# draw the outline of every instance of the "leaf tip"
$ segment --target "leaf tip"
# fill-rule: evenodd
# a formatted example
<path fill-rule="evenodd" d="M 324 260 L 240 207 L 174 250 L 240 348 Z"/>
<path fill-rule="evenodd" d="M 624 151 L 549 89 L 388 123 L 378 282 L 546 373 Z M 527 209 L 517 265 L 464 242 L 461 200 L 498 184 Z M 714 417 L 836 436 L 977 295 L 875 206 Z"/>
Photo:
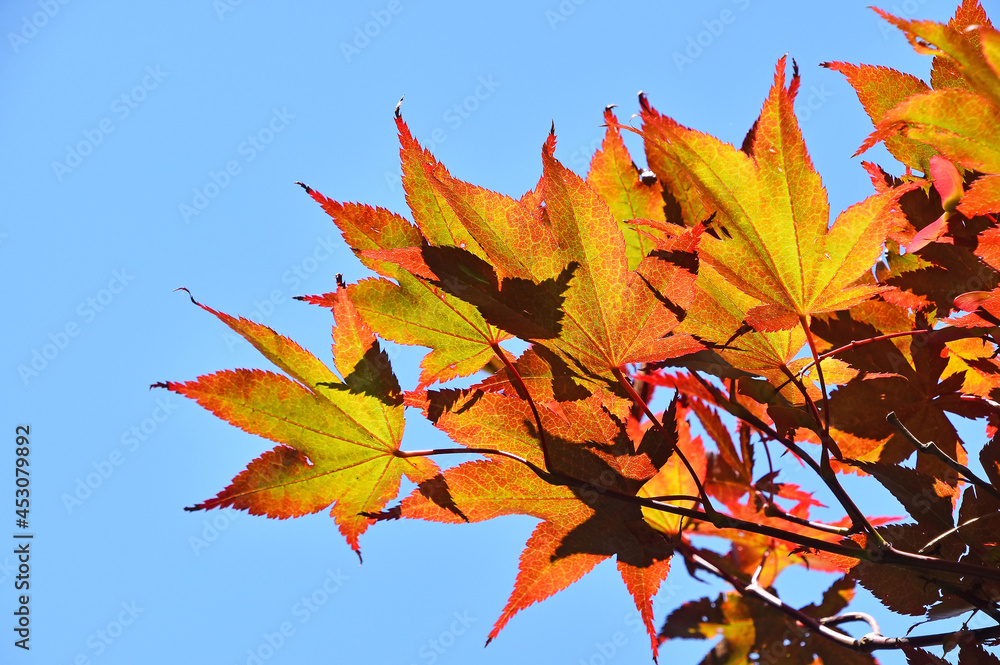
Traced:
<path fill-rule="evenodd" d="M 312 195 L 312 194 L 314 190 L 308 185 L 300 181 L 295 181 L 293 184 L 297 185 L 304 189 L 308 194 Z"/>
<path fill-rule="evenodd" d="M 174 292 L 180 291 L 184 291 L 189 297 L 192 303 L 197 304 L 195 305 L 202 306 L 194 298 L 189 289 L 185 287 L 179 287 L 175 289 L 174 288 Z"/>
<path fill-rule="evenodd" d="M 401 105 L 406 95 L 401 96 L 394 109 L 394 115 L 396 119 L 401 119 Z"/>

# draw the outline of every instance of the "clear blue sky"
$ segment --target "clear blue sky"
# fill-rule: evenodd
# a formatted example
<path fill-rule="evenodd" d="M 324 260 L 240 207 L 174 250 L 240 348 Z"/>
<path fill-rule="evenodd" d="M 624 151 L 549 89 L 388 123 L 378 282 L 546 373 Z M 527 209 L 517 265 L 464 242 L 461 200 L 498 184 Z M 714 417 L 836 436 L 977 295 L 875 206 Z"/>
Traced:
<path fill-rule="evenodd" d="M 214 495 L 270 443 L 226 425 L 186 399 L 146 388 L 159 380 L 187 380 L 222 368 L 268 366 L 247 343 L 234 343 L 222 324 L 171 290 L 187 286 L 202 302 L 232 314 L 255 315 L 326 359 L 329 352 L 329 312 L 290 298 L 332 289 L 337 271 L 351 281 L 365 275 L 325 214 L 293 182 L 301 179 L 334 199 L 381 205 L 406 214 L 392 111 L 402 93 L 404 118 L 456 176 L 516 196 L 533 186 L 540 171 L 539 149 L 554 119 L 560 159 L 583 174 L 600 137 L 602 108 L 617 102 L 621 120 L 638 110 L 635 93 L 644 89 L 658 110 L 731 142 L 741 141 L 768 91 L 776 61 L 787 52 L 801 65 L 803 132 L 836 211 L 869 194 L 871 185 L 852 154 L 871 126 L 843 77 L 817 66 L 827 59 L 886 64 L 925 77 L 930 65 L 858 0 L 833 3 L 571 1 L 460 3 L 366 0 L 354 3 L 217 1 L 150 3 L 9 0 L 0 7 L 0 136 L 2 141 L 0 243 L 3 289 L 0 455 L 0 500 L 6 525 L 0 532 L 0 662 L 59 664 L 248 663 L 248 648 L 272 663 L 600 663 L 598 645 L 622 635 L 611 663 L 649 662 L 648 641 L 625 620 L 631 601 L 610 561 L 557 597 L 517 615 L 492 645 L 482 646 L 511 589 L 521 548 L 535 521 L 519 517 L 461 527 L 415 522 L 379 524 L 362 537 L 363 567 L 325 515 L 276 522 L 231 512 L 187 513 L 181 509 Z M 13 648 L 14 574 L 12 567 L 14 429 L 19 423 L 31 426 L 31 652 Z M 657 621 L 683 600 L 718 591 L 693 581 L 678 565 L 657 601 Z M 423 448 L 444 442 L 414 411 L 404 445 Z M 944 21 L 954 10 L 951 2 L 912 0 L 897 9 Z M 393 360 L 403 387 L 414 387 L 420 350 L 401 349 Z M 816 601 L 821 587 L 790 576 L 780 589 L 796 604 Z M 672 643 L 664 662 L 697 662 L 707 643 Z M 885 632 L 905 630 L 907 624 L 887 622 Z"/>

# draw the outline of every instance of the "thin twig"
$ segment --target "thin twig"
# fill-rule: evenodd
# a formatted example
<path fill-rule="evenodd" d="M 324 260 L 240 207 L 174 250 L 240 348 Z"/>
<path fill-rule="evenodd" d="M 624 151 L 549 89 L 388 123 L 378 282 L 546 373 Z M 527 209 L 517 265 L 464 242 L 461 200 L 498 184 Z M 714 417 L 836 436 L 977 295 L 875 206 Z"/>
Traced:
<path fill-rule="evenodd" d="M 623 386 L 635 405 L 639 405 L 651 422 L 653 427 L 665 437 L 667 436 L 664 426 L 651 410 L 648 405 L 635 390 L 632 384 L 623 374 L 619 368 L 613 367 L 612 371 L 619 383 Z M 697 473 L 679 446 L 675 447 L 674 452 L 685 466 L 693 481 L 701 498 L 701 503 L 708 514 L 718 514 L 710 500 L 702 482 Z"/>
<path fill-rule="evenodd" d="M 853 341 L 845 345 L 819 355 L 819 360 L 821 360 L 855 348 L 880 341 L 903 336 L 912 336 L 932 332 L 934 329 L 918 329 L 918 330 L 894 332 L 860 340 Z M 799 370 L 797 374 L 802 375 L 817 363 L 815 359 Z"/>
<path fill-rule="evenodd" d="M 879 562 L 919 570 L 927 570 L 979 577 L 985 579 L 1000 581 L 1000 570 L 957 561 L 951 561 L 905 552 L 889 546 L 879 547 L 874 554 L 867 549 L 855 544 L 835 543 L 718 513 L 710 514 L 706 511 L 695 510 L 624 493 L 557 473 L 548 472 L 530 461 L 508 452 L 487 448 L 451 448 L 416 451 L 394 451 L 393 455 L 401 458 L 450 454 L 477 454 L 501 456 L 525 465 L 542 480 L 551 484 L 589 491 L 624 502 L 712 524 L 716 527 L 747 531 L 798 545 L 805 548 L 868 561 L 878 558 Z"/>
<path fill-rule="evenodd" d="M 952 641 L 963 634 L 978 641 L 1000 637 L 1000 625 L 968 631 L 952 632 L 910 637 L 886 637 L 881 634 L 874 619 L 860 613 L 850 613 L 827 618 L 817 619 L 783 602 L 780 598 L 758 585 L 746 583 L 701 557 L 688 543 L 682 542 L 676 548 L 688 561 L 726 581 L 741 595 L 751 595 L 788 616 L 811 631 L 852 650 L 864 653 L 869 653 L 878 650 L 901 649 L 906 646 L 915 647 L 937 646 Z M 854 638 L 843 632 L 834 630 L 830 627 L 849 620 L 864 620 L 874 630 L 859 638 Z"/>
<path fill-rule="evenodd" d="M 995 498 L 1000 499 L 1000 491 L 990 483 L 980 478 L 966 466 L 958 462 L 942 450 L 931 441 L 924 443 L 912 434 L 902 423 L 893 411 L 886 416 L 887 422 L 903 435 L 909 442 L 922 452 L 931 454 L 942 461 L 966 479 L 970 483 L 985 490 Z"/>
<path fill-rule="evenodd" d="M 875 618 L 863 612 L 845 612 L 832 617 L 827 617 L 819 620 L 822 624 L 830 626 L 838 625 L 842 623 L 861 621 L 867 623 L 871 629 L 871 633 L 875 635 L 882 635 L 881 630 Z"/>
<path fill-rule="evenodd" d="M 781 444 L 798 457 L 818 474 L 847 513 L 854 528 L 852 532 L 867 531 L 875 541 L 877 547 L 884 548 L 887 544 L 884 539 L 875 529 L 844 489 L 830 467 L 824 468 L 793 441 L 781 435 L 737 402 L 741 413 L 735 413 L 728 409 L 731 414 L 747 423 Z M 695 371 L 691 371 L 691 375 L 707 390 L 716 397 L 717 402 L 721 407 L 726 401 L 719 391 Z"/>
<path fill-rule="evenodd" d="M 995 512 L 975 517 L 970 519 L 954 527 L 935 537 L 924 546 L 917 551 L 922 554 L 922 553 L 951 534 L 955 533 L 960 529 L 979 520 L 984 518 L 1000 516 L 1000 512 Z"/>
<path fill-rule="evenodd" d="M 553 467 L 549 452 L 544 428 L 541 421 L 540 415 L 527 387 L 515 366 L 508 359 L 504 350 L 496 341 L 489 343 L 494 352 L 502 361 L 514 386 L 522 400 L 527 402 L 533 414 L 538 430 L 538 437 L 543 456 L 544 463 L 547 470 L 553 471 Z"/>
<path fill-rule="evenodd" d="M 790 522 L 825 532 L 847 537 L 851 533 L 851 529 L 847 527 L 841 527 L 813 521 L 790 514 L 785 511 L 779 506 L 772 501 L 765 504 L 764 514 L 770 517 L 775 517 Z"/>

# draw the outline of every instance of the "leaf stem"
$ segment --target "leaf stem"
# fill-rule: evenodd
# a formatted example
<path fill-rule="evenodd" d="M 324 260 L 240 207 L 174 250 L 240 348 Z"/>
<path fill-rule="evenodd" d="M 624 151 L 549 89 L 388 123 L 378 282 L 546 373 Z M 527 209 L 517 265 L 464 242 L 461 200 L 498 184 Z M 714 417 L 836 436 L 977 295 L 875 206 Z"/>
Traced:
<path fill-rule="evenodd" d="M 538 431 L 539 443 L 542 451 L 544 463 L 547 470 L 552 471 L 553 467 L 549 452 L 544 428 L 541 422 L 540 415 L 527 387 L 515 366 L 507 357 L 505 352 L 497 341 L 491 341 L 490 346 L 503 363 L 519 396 L 528 403 L 534 417 Z"/>
<path fill-rule="evenodd" d="M 666 432 L 663 425 L 651 410 L 648 405 L 636 391 L 631 382 L 625 378 L 619 367 L 612 367 L 612 371 L 619 383 L 623 386 L 635 405 L 639 406 L 650 420 L 654 428 L 666 437 Z M 718 514 L 709 498 L 702 482 L 695 470 L 679 446 L 675 446 L 675 452 L 686 468 L 694 482 L 706 513 L 710 515 Z"/>
<path fill-rule="evenodd" d="M 824 430 L 828 435 L 830 420 L 829 399 L 821 364 L 815 340 L 809 326 L 808 316 L 801 313 L 799 318 L 805 334 L 808 345 L 812 354 L 818 377 L 820 382 L 820 386 L 823 399 L 823 424 Z M 823 446 L 824 448 L 824 456 L 829 456 L 826 441 L 829 437 L 825 437 Z"/>

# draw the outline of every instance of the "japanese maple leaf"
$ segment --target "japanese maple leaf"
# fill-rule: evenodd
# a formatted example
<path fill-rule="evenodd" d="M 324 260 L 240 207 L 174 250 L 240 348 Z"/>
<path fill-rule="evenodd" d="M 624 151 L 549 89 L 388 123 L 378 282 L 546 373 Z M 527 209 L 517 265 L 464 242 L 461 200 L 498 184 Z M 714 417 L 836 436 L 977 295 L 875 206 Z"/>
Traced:
<path fill-rule="evenodd" d="M 398 264 L 384 258 L 387 251 L 433 245 L 457 243 L 483 254 L 456 218 L 449 205 L 428 180 L 428 169 L 446 171 L 412 136 L 402 119 L 397 117 L 401 146 L 400 151 L 404 174 L 403 183 L 414 218 L 413 223 L 387 210 L 354 203 L 341 203 L 328 198 L 306 185 L 302 185 L 333 219 L 346 241 L 364 264 L 381 275 L 350 286 L 352 301 L 367 323 L 383 338 L 402 344 L 426 346 L 430 350 L 421 362 L 420 386 L 476 373 L 494 356 L 493 346 L 511 335 L 487 322 L 475 306 L 414 275 Z"/>
<path fill-rule="evenodd" d="M 232 507 L 280 519 L 314 513 L 331 506 L 330 513 L 350 546 L 360 555 L 358 539 L 373 520 L 361 514 L 380 511 L 398 492 L 402 475 L 417 483 L 437 475 L 437 466 L 423 458 L 406 459 L 396 456 L 404 429 L 402 394 L 386 355 L 342 288 L 328 298 L 338 323 L 333 330 L 336 366 L 342 379 L 302 347 L 266 327 L 243 318 L 235 318 L 202 305 L 247 340 L 287 374 L 245 369 L 218 372 L 192 381 L 156 384 L 193 399 L 221 418 L 246 431 L 276 441 L 279 445 L 258 457 L 218 495 L 187 510 Z"/>
<path fill-rule="evenodd" d="M 617 120 L 609 106 L 604 114 L 607 129 L 602 145 L 592 158 L 586 182 L 605 202 L 619 225 L 625 240 L 629 266 L 634 269 L 655 247 L 655 241 L 650 237 L 651 227 L 635 224 L 635 220 L 667 221 L 665 217 L 662 186 L 651 172 L 640 170 L 633 161 L 622 139 Z"/>
<path fill-rule="evenodd" d="M 864 374 L 837 388 L 830 397 L 831 429 L 846 458 L 869 462 L 899 463 L 914 453 L 916 449 L 884 420 L 887 413 L 894 411 L 909 430 L 924 441 L 932 440 L 955 459 L 966 460 L 965 446 L 945 413 L 949 412 L 976 419 L 985 415 L 982 403 L 963 397 L 960 392 L 964 381 L 963 373 L 944 374 L 950 361 L 941 353 L 949 341 L 977 335 L 975 331 L 952 328 L 927 332 L 897 346 L 892 340 L 882 340 L 843 352 L 838 356 L 864 373 L 878 374 L 877 378 L 866 378 Z M 814 333 L 836 348 L 856 340 L 876 337 L 882 333 L 876 326 L 878 319 L 856 321 L 851 313 L 844 312 L 831 317 L 817 317 L 812 327 Z M 916 470 L 955 483 L 956 474 L 933 456 L 918 455 Z"/>
<path fill-rule="evenodd" d="M 692 297 L 697 245 L 701 230 L 665 230 L 656 241 L 656 248 L 631 270 L 621 227 L 602 198 L 591 186 L 554 158 L 555 138 L 551 133 L 542 150 L 543 174 L 537 189 L 516 200 L 452 178 L 441 165 L 424 162 L 425 180 L 475 242 L 470 245 L 428 245 L 363 252 L 363 257 L 372 261 L 390 261 L 438 289 L 473 305 L 489 324 L 527 340 L 537 342 L 560 354 L 568 364 L 607 378 L 625 365 L 676 356 L 701 348 L 691 337 L 673 332 Z"/>
<path fill-rule="evenodd" d="M 1000 34 L 995 30 L 978 2 L 965 0 L 948 24 L 902 19 L 877 9 L 879 14 L 904 32 L 918 53 L 935 55 L 931 80 L 934 89 L 916 90 L 916 86 L 908 86 L 910 94 L 888 109 L 882 108 L 874 131 L 860 147 L 859 154 L 881 140 L 897 146 L 902 139 L 909 145 L 923 144 L 965 168 L 988 174 L 974 181 L 958 210 L 968 217 L 1000 210 L 1000 146 L 995 129 L 1000 123 Z M 928 173 L 927 164 L 920 164 L 921 171 Z"/>
<path fill-rule="evenodd" d="M 813 314 L 839 310 L 868 299 L 880 289 L 862 279 L 878 256 L 894 221 L 893 207 L 902 190 L 886 190 L 844 210 L 831 227 L 826 192 L 808 156 L 792 107 L 799 85 L 797 71 L 786 88 L 784 57 L 778 63 L 775 82 L 743 150 L 676 123 L 656 122 L 655 131 L 644 130 L 648 151 L 664 155 L 697 189 L 707 210 L 714 210 L 713 235 L 705 235 L 699 249 L 700 258 L 714 269 L 720 278 L 757 301 L 747 314 L 747 322 L 760 332 L 789 329 Z"/>
<path fill-rule="evenodd" d="M 541 518 L 522 555 L 516 585 L 504 610 L 488 637 L 491 641 L 515 613 L 564 589 L 605 559 L 615 555 L 621 577 L 633 597 L 656 648 L 651 599 L 668 572 L 673 549 L 670 538 L 647 524 L 639 505 L 601 494 L 606 490 L 633 497 L 665 461 L 676 443 L 676 433 L 669 427 L 669 441 L 657 429 L 647 432 L 636 451 L 623 423 L 602 409 L 597 395 L 584 400 L 558 403 L 556 410 L 543 409 L 540 415 L 552 456 L 556 482 L 544 481 L 524 464 L 502 456 L 486 453 L 487 460 L 467 462 L 442 472 L 448 501 L 432 498 L 426 487 L 419 488 L 401 503 L 401 516 L 444 522 L 481 521 L 505 515 L 523 514 Z M 515 455 L 539 466 L 543 463 L 532 413 L 525 401 L 498 393 L 446 391 L 428 393 L 423 409 L 434 424 L 459 443 L 480 450 L 487 448 Z M 664 416 L 669 424 L 674 413 Z"/>
<path fill-rule="evenodd" d="M 702 347 L 687 335 L 672 334 L 685 307 L 691 303 L 695 275 L 687 268 L 702 234 L 690 231 L 664 242 L 633 271 L 629 269 L 622 233 L 603 200 L 582 180 L 558 162 L 552 154 L 553 142 L 547 142 L 542 152 L 543 162 L 542 194 L 553 230 L 570 261 L 578 262 L 580 267 L 567 292 L 565 304 L 566 322 L 554 348 L 598 373 L 625 365 L 673 357 L 696 350 Z"/>
<path fill-rule="evenodd" d="M 874 124 L 878 124 L 890 110 L 909 96 L 929 91 L 930 87 L 918 78 L 910 74 L 903 73 L 887 67 L 870 65 L 854 65 L 842 62 L 829 62 L 821 65 L 843 74 L 856 92 L 860 101 Z M 929 173 L 929 158 L 937 152 L 926 144 L 902 135 L 894 135 L 886 138 L 885 145 L 888 151 L 901 163 L 925 173 Z"/>

